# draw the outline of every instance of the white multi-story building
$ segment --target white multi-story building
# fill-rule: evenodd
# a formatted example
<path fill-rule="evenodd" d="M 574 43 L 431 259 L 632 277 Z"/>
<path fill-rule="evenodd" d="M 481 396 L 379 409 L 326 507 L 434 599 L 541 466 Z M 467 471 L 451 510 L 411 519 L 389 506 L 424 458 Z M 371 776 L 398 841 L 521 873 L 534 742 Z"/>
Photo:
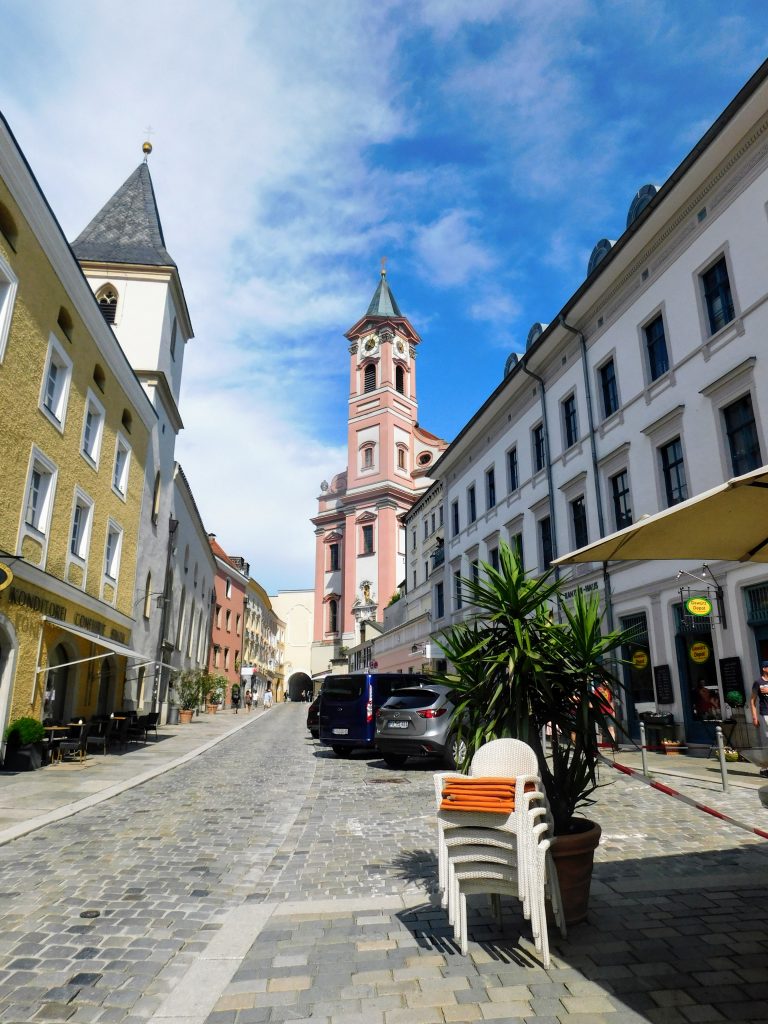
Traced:
<path fill-rule="evenodd" d="M 501 540 L 519 547 L 527 570 L 542 572 L 554 558 L 767 461 L 768 439 L 761 411 L 768 406 L 768 359 L 763 352 L 768 324 L 768 63 L 764 64 L 662 186 L 644 185 L 632 199 L 625 228 L 616 242 L 603 238 L 594 248 L 584 283 L 548 324 L 534 323 L 522 358 L 509 358 L 503 379 L 430 472 L 442 488 L 445 528 L 443 569 L 430 575 L 433 635 L 467 614 L 459 582 L 496 560 Z M 706 619 L 696 627 L 683 612 L 678 570 L 701 576 L 702 566 L 684 562 L 587 564 L 569 572 L 574 584 L 599 592 L 609 624 L 634 630 L 627 652 L 625 717 L 634 732 L 637 711 L 655 708 L 673 714 L 679 731 L 692 741 L 711 739 L 692 698 L 697 683 L 747 689 L 768 649 L 768 577 L 760 564 L 711 563 L 711 574 L 723 586 L 726 623 Z M 421 609 L 424 572 L 416 565 L 415 609 Z M 417 505 L 409 516 L 410 538 L 420 519 Z"/>

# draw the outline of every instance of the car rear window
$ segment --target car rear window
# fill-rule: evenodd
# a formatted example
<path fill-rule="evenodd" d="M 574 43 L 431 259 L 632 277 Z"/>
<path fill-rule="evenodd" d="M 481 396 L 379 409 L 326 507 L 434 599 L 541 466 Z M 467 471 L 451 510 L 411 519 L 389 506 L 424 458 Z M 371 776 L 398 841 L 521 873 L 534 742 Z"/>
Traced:
<path fill-rule="evenodd" d="M 329 698 L 336 701 L 352 701 L 360 699 L 364 691 L 364 679 L 350 677 L 346 678 L 327 679 L 322 690 L 322 694 L 324 698 Z"/>
<path fill-rule="evenodd" d="M 386 704 L 387 709 L 395 709 L 406 710 L 429 707 L 439 699 L 440 694 L 434 691 L 422 688 L 417 689 L 404 690 L 389 698 Z"/>

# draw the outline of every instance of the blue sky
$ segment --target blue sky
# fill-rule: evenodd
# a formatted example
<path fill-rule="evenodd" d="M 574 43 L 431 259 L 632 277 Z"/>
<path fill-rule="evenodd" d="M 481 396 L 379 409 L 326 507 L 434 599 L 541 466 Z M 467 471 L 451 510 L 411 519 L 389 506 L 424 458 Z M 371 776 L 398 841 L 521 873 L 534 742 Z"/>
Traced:
<path fill-rule="evenodd" d="M 613 0 L 383 0 L 375 4 L 354 0 L 257 0 L 78 1 L 0 0 L 4 56 L 0 69 L 1 105 L 68 237 L 73 238 L 140 161 L 145 126 L 153 125 L 151 168 L 169 250 L 180 267 L 197 337 L 187 347 L 181 409 L 186 428 L 177 448 L 206 523 L 227 550 L 250 558 L 253 573 L 269 590 L 312 585 L 314 512 L 320 481 L 344 467 L 348 360 L 344 332 L 364 311 L 376 286 L 381 255 L 388 257 L 389 281 L 401 308 L 422 336 L 418 376 L 421 424 L 450 440 L 498 383 L 509 351 L 521 351 L 531 323 L 550 320 L 585 277 L 589 254 L 597 239 L 621 235 L 632 196 L 643 183 L 663 181 L 768 54 L 768 6 L 760 0 Z"/>

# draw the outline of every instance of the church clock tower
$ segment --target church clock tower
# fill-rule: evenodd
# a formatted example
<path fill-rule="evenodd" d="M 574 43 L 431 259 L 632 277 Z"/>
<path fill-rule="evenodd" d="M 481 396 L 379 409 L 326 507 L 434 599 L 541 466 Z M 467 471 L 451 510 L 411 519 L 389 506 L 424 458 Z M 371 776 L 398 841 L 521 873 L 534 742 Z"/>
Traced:
<path fill-rule="evenodd" d="M 383 611 L 405 577 L 405 536 L 399 518 L 431 483 L 426 473 L 447 444 L 419 427 L 416 382 L 416 354 L 421 338 L 400 310 L 382 268 L 380 280 L 366 312 L 348 331 L 350 376 L 347 434 L 348 448 L 347 469 L 322 485 L 317 516 L 313 518 L 316 538 L 315 601 L 315 632 L 313 650 L 313 671 L 322 671 L 341 646 L 354 646 L 359 640 L 359 622 L 366 620 L 383 621 Z"/>

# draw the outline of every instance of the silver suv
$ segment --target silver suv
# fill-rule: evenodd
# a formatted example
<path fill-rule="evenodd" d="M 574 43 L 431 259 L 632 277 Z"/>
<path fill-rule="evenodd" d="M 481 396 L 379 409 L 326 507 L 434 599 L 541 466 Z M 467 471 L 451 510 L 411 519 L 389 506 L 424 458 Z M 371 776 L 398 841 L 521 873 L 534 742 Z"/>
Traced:
<path fill-rule="evenodd" d="M 442 759 L 449 768 L 455 768 L 463 762 L 466 750 L 465 741 L 459 741 L 455 731 L 453 694 L 451 688 L 443 684 L 425 684 L 400 690 L 386 701 L 377 711 L 375 745 L 389 767 L 403 767 L 408 757 L 434 757 Z"/>

